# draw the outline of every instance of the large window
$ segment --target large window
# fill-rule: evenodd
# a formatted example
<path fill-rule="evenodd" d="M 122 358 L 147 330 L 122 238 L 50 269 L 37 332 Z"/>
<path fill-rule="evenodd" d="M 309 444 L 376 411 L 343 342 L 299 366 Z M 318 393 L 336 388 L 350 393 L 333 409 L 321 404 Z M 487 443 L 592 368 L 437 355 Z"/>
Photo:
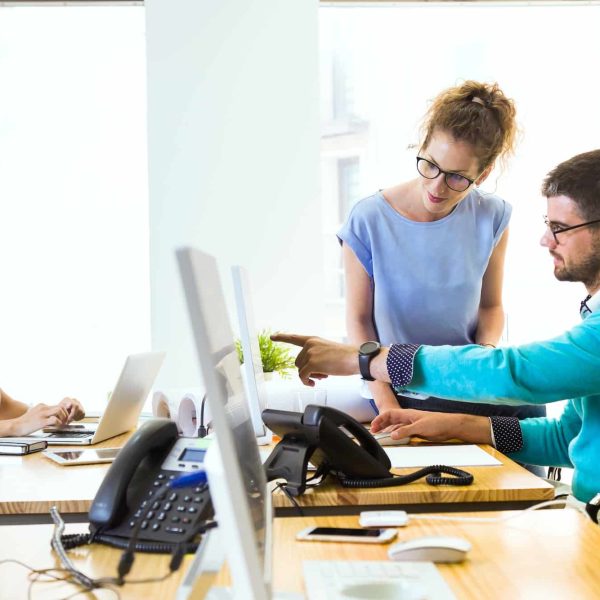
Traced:
<path fill-rule="evenodd" d="M 584 5 L 468 4 L 402 4 L 323 6 L 320 11 L 321 30 L 322 146 L 322 198 L 324 210 L 327 281 L 334 281 L 327 291 L 328 333 L 339 338 L 345 335 L 343 315 L 343 290 L 338 281 L 340 276 L 339 245 L 331 239 L 353 203 L 375 191 L 417 176 L 414 167 L 419 122 L 431 99 L 443 89 L 465 79 L 497 81 L 508 95 L 516 100 L 523 135 L 515 156 L 505 172 L 494 172 L 482 187 L 506 198 L 514 207 L 506 271 L 505 298 L 508 342 L 518 343 L 560 332 L 578 320 L 577 308 L 583 290 L 580 284 L 556 284 L 547 252 L 538 243 L 544 229 L 542 219 L 546 204 L 538 191 L 544 174 L 557 163 L 577 153 L 598 147 L 600 128 L 597 104 L 600 88 L 600 76 L 592 69 L 582 69 L 581 64 L 596 64 L 600 58 L 600 7 L 597 2 Z"/>
<path fill-rule="evenodd" d="M 53 403 L 67 394 L 79 397 L 90 410 L 102 409 L 126 354 L 150 349 L 149 304 L 144 9 L 140 6 L 0 7 L 0 237 L 0 343 L 1 387 L 23 401 Z"/>
<path fill-rule="evenodd" d="M 514 206 L 505 276 L 504 302 L 507 315 L 506 340 L 514 344 L 548 337 L 561 332 L 577 322 L 579 301 L 585 292 L 580 284 L 557 283 L 552 274 L 552 263 L 538 241 L 544 231 L 545 202 L 539 191 L 542 178 L 553 166 L 575 154 L 600 147 L 600 117 L 596 106 L 600 91 L 600 77 L 595 69 L 581 66 L 600 63 L 600 5 L 591 2 L 584 5 L 518 5 L 498 2 L 491 5 L 458 3 L 454 5 L 422 4 L 323 6 L 320 11 L 321 40 L 322 138 L 321 165 L 326 279 L 329 283 L 326 300 L 328 335 L 340 338 L 345 337 L 343 276 L 339 248 L 334 235 L 353 203 L 377 190 L 416 177 L 414 162 L 419 122 L 430 101 L 440 90 L 466 79 L 497 81 L 507 94 L 515 99 L 524 136 L 507 170 L 492 173 L 483 187 L 502 196 Z M 551 404 L 549 414 L 556 414 L 562 407 Z"/>

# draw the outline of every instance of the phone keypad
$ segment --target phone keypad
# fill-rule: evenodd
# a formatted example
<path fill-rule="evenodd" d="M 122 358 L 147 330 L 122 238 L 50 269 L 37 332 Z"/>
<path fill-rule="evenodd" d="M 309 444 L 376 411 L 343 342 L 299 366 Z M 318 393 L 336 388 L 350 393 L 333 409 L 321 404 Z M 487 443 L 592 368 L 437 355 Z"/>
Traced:
<path fill-rule="evenodd" d="M 178 476 L 168 472 L 162 472 L 157 474 L 151 484 L 150 490 L 137 505 L 125 527 L 130 530 L 137 526 L 139 520 L 139 539 L 158 541 L 185 541 L 195 537 L 199 522 L 212 518 L 213 512 L 207 484 L 192 486 L 175 490 L 167 489 L 156 495 L 156 490 L 170 480 L 174 479 Z"/>

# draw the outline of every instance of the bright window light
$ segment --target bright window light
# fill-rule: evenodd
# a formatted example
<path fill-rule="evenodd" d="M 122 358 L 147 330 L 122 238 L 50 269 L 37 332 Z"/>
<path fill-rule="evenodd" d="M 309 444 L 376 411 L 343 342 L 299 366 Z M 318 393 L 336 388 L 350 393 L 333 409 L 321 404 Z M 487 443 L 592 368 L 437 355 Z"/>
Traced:
<path fill-rule="evenodd" d="M 507 95 L 515 99 L 523 137 L 506 172 L 493 172 L 482 188 L 497 193 L 514 206 L 504 285 L 504 303 L 507 314 L 507 343 L 516 344 L 546 338 L 563 331 L 579 321 L 578 306 L 585 292 L 581 284 L 556 283 L 552 273 L 552 262 L 538 242 L 544 231 L 545 202 L 539 191 L 543 176 L 558 163 L 578 153 L 600 147 L 600 119 L 596 104 L 600 93 L 600 74 L 590 66 L 600 63 L 600 7 L 597 2 L 580 6 L 496 4 L 404 5 L 323 6 L 320 11 L 321 110 L 322 118 L 321 162 L 327 296 L 327 334 L 341 339 L 345 335 L 343 279 L 339 246 L 334 235 L 353 203 L 381 189 L 415 177 L 414 158 L 418 141 L 417 128 L 430 100 L 445 88 L 467 79 L 498 82 Z M 551 413 L 561 409 L 553 405 Z"/>
<path fill-rule="evenodd" d="M 60 7 L 0 7 L 0 221 L 1 288 L 0 331 L 1 386 L 14 397 L 30 403 L 54 403 L 65 395 L 77 396 L 89 410 L 102 409 L 127 353 L 150 350 L 149 302 L 144 10 L 141 6 Z"/>

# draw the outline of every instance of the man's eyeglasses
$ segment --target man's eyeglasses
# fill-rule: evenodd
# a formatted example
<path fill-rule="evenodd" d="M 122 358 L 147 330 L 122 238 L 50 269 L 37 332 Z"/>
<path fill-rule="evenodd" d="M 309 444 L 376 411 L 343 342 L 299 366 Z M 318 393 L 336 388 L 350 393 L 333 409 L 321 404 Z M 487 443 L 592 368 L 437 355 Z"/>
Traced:
<path fill-rule="evenodd" d="M 444 176 L 446 185 L 451 189 L 458 192 L 462 192 L 468 189 L 475 181 L 457 173 L 449 172 L 442 170 L 434 163 L 422 157 L 417 156 L 416 163 L 419 174 L 428 179 L 435 179 L 442 173 Z"/>
<path fill-rule="evenodd" d="M 565 232 L 576 229 L 594 224 L 600 223 L 600 219 L 587 222 L 572 226 L 564 227 L 553 222 L 548 220 L 547 216 L 544 217 L 544 222 L 552 234 L 556 243 L 559 244 L 558 235 Z"/>

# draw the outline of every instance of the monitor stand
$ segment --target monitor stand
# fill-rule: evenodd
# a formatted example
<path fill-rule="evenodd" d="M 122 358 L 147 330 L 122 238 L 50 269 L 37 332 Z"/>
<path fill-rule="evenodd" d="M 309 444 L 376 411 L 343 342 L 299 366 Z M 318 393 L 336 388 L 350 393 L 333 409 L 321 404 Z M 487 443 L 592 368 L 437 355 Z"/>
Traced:
<path fill-rule="evenodd" d="M 225 544 L 217 528 L 209 530 L 205 533 L 192 561 L 176 593 L 175 600 L 194 600 L 206 597 L 209 589 L 214 589 L 213 584 L 225 561 Z"/>

